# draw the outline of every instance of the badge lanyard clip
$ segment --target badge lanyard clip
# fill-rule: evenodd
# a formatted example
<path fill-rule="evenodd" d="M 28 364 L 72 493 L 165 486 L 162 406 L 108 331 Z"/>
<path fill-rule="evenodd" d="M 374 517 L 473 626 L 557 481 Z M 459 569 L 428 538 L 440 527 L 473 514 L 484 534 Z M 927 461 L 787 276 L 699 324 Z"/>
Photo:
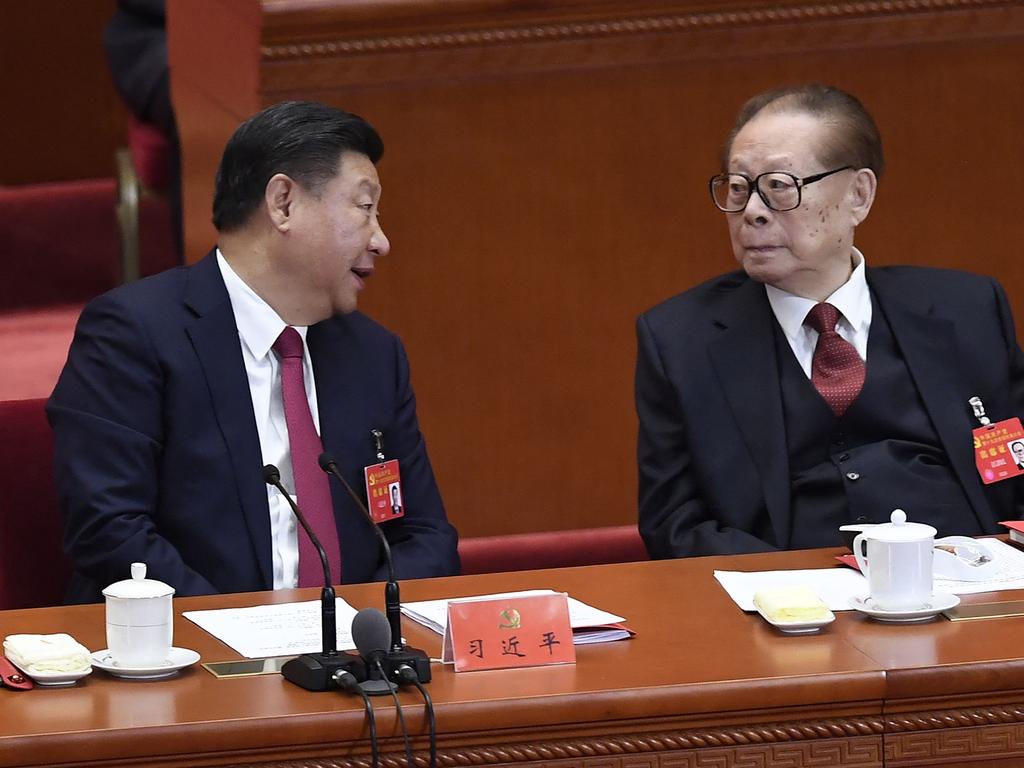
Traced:
<path fill-rule="evenodd" d="M 982 426 L 989 426 L 991 422 L 985 413 L 985 409 L 981 398 L 977 396 L 973 396 L 968 401 L 972 408 L 974 415 Z"/>
<path fill-rule="evenodd" d="M 383 436 L 381 431 L 377 429 L 371 429 L 371 436 L 373 440 L 377 460 L 381 462 L 385 461 L 385 455 L 383 451 Z"/>

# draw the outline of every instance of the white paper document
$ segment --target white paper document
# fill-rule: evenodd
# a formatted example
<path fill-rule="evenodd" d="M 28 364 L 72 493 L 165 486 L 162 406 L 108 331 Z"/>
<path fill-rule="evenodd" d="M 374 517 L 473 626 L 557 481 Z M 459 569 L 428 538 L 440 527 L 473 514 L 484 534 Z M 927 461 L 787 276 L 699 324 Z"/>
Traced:
<path fill-rule="evenodd" d="M 1024 589 L 1024 552 L 1013 546 L 997 539 L 974 539 L 973 546 L 987 554 L 988 560 L 979 562 L 976 568 L 978 574 L 969 579 L 935 578 L 934 587 L 936 591 L 958 594 L 970 594 L 993 591 L 1017 589 Z M 970 566 L 961 570 L 970 571 Z M 943 539 L 936 542 L 941 544 Z"/>
<path fill-rule="evenodd" d="M 303 602 L 225 609 L 193 611 L 183 612 L 184 616 L 248 659 L 322 652 L 321 605 L 319 600 Z M 343 599 L 336 598 L 337 650 L 355 650 L 351 635 L 351 625 L 357 611 Z"/>
<path fill-rule="evenodd" d="M 624 618 L 590 606 L 568 596 L 568 605 L 570 624 L 574 632 L 574 644 L 581 645 L 620 639 L 624 639 L 630 635 L 627 630 L 607 628 L 603 625 L 625 622 Z M 413 602 L 401 605 L 403 614 L 443 636 L 447 623 L 447 608 L 449 600 L 484 600 L 535 595 L 556 594 L 555 590 L 530 590 L 524 591 Z"/>
<path fill-rule="evenodd" d="M 755 611 L 753 597 L 756 592 L 766 588 L 786 586 L 806 586 L 813 589 L 831 611 L 851 610 L 850 598 L 856 596 L 866 596 L 868 589 L 865 577 L 857 571 L 843 567 L 782 571 L 743 572 L 714 571 L 715 577 L 738 606 L 745 611 Z"/>
<path fill-rule="evenodd" d="M 868 596 L 867 580 L 859 571 L 846 567 L 820 569 L 750 572 L 715 571 L 715 577 L 738 606 L 745 611 L 754 611 L 753 595 L 761 589 L 782 586 L 803 585 L 812 588 L 832 611 L 851 610 L 850 598 Z M 935 592 L 961 595 L 1013 589 L 1024 589 L 1024 552 L 997 539 L 975 539 L 972 544 L 976 550 L 986 553 L 987 559 L 979 561 L 976 574 L 969 579 L 935 578 L 933 588 Z"/>

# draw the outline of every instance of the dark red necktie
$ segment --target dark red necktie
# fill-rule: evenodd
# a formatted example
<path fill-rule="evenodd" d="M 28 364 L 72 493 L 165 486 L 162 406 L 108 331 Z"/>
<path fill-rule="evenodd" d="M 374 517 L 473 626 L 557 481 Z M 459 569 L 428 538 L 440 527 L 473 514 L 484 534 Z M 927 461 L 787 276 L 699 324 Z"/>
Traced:
<path fill-rule="evenodd" d="M 804 322 L 816 330 L 819 334 L 812 361 L 812 382 L 837 417 L 841 417 L 858 396 L 865 382 L 866 366 L 854 346 L 839 335 L 835 330 L 840 314 L 837 308 L 827 303 L 819 303 L 810 310 Z"/>
<path fill-rule="evenodd" d="M 341 581 L 341 557 L 331 495 L 327 475 L 319 468 L 318 459 L 323 450 L 321 441 L 315 429 L 305 390 L 303 367 L 303 343 L 300 335 L 293 327 L 288 326 L 282 332 L 272 347 L 281 360 L 281 378 L 284 409 L 288 434 L 295 489 L 299 507 L 327 553 L 333 584 Z M 299 587 L 323 585 L 322 565 L 316 550 L 308 536 L 300 526 L 298 531 L 299 553 Z"/>

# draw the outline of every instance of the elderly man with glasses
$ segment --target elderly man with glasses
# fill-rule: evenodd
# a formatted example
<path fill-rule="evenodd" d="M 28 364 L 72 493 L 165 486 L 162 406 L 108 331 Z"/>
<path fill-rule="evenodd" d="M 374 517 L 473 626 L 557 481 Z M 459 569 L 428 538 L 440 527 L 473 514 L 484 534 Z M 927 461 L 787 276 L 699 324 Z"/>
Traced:
<path fill-rule="evenodd" d="M 724 213 L 739 271 L 712 280 L 664 302 L 639 317 L 636 399 L 639 422 L 639 527 L 651 556 L 662 558 L 840 545 L 840 525 L 886 521 L 894 507 L 905 509 L 910 519 L 934 525 L 941 535 L 996 533 L 998 520 L 1021 517 L 1024 482 L 998 470 L 999 454 L 984 462 L 971 437 L 983 419 L 1013 432 L 1024 409 L 1024 363 L 1006 296 L 994 278 L 918 267 L 869 267 L 854 243 L 855 229 L 868 217 L 884 166 L 881 139 L 873 119 L 856 98 L 836 88 L 811 84 L 759 94 L 746 103 L 724 148 L 721 173 L 709 180 L 712 202 Z"/>

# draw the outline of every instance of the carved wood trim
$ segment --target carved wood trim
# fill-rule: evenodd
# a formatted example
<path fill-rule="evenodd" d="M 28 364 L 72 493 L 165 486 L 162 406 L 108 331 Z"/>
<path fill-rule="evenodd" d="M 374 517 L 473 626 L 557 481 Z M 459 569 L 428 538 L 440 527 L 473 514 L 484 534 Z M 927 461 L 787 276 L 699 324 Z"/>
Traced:
<path fill-rule="evenodd" d="M 976 764 L 982 760 L 1017 758 L 1024 756 L 1024 723 L 1002 725 L 889 735 L 885 737 L 885 766 L 905 767 L 941 764 L 956 765 Z"/>
<path fill-rule="evenodd" d="M 676 768 L 768 766 L 806 766 L 843 765 L 880 768 L 884 721 L 880 716 L 865 717 L 648 733 L 580 740 L 575 739 L 438 750 L 437 763 L 440 768 L 461 768 L 528 763 L 556 768 Z M 238 765 L 239 768 L 370 768 L 369 755 Z M 398 751 L 380 755 L 381 768 L 407 768 L 404 752 Z M 418 768 L 429 768 L 428 755 L 421 745 L 415 759 Z"/>
<path fill-rule="evenodd" d="M 876 18 L 976 10 L 1013 6 L 1005 0 L 866 0 L 865 2 L 805 3 L 710 12 L 710 11 L 600 20 L 483 27 L 472 29 L 365 37 L 314 42 L 273 44 L 261 46 L 262 57 L 268 61 L 318 58 L 349 54 L 390 53 L 527 43 L 577 40 L 687 31 L 729 30 L 764 25 Z"/>
<path fill-rule="evenodd" d="M 944 710 L 886 716 L 885 757 L 886 765 L 908 767 L 938 764 L 964 764 L 964 760 L 1019 758 L 1024 756 L 1024 705 L 1010 704 L 955 710 Z"/>
<path fill-rule="evenodd" d="M 1013 704 L 975 708 L 900 714 L 889 714 L 885 715 L 886 733 L 899 733 L 928 730 L 961 728 L 1000 724 L 1024 724 L 1024 704 Z"/>

